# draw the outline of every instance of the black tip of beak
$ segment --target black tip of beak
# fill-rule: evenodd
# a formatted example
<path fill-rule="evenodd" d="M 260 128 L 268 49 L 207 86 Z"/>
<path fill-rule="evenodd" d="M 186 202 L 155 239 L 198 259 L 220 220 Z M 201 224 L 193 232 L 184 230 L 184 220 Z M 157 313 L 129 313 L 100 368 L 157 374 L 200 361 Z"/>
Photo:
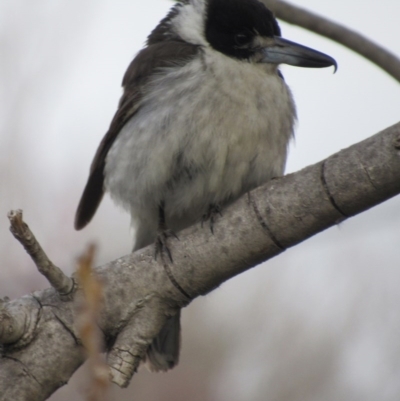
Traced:
<path fill-rule="evenodd" d="M 297 61 L 297 64 L 292 64 L 294 65 L 302 67 L 311 68 L 322 68 L 334 66 L 334 72 L 332 73 L 336 73 L 338 67 L 337 63 L 335 59 L 323 53 L 315 51 L 314 52 L 313 50 L 314 54 L 313 58 L 303 58 L 299 57 Z"/>
<path fill-rule="evenodd" d="M 305 47 L 299 53 L 296 57 L 297 66 L 309 68 L 322 68 L 334 66 L 334 74 L 338 70 L 338 65 L 335 59 L 328 55 L 318 51 Z"/>

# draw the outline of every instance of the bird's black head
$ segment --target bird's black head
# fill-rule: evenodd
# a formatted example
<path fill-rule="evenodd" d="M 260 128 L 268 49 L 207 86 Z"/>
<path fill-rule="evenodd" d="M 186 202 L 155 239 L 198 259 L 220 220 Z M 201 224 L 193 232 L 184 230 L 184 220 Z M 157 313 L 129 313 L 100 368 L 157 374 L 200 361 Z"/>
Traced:
<path fill-rule="evenodd" d="M 288 40 L 282 39 L 279 26 L 272 12 L 268 9 L 259 0 L 206 0 L 205 21 L 205 38 L 212 48 L 228 56 L 243 60 L 248 60 L 253 62 L 277 65 L 284 63 L 296 66 L 317 68 L 331 66 L 337 67 L 336 61 L 330 56 Z"/>
<path fill-rule="evenodd" d="M 205 30 L 205 36 L 210 45 L 216 50 L 227 55 L 240 59 L 247 59 L 251 57 L 254 52 L 253 43 L 255 37 L 259 36 L 272 38 L 281 34 L 279 26 L 272 12 L 268 9 L 260 2 L 256 0 L 208 0 L 206 11 Z"/>

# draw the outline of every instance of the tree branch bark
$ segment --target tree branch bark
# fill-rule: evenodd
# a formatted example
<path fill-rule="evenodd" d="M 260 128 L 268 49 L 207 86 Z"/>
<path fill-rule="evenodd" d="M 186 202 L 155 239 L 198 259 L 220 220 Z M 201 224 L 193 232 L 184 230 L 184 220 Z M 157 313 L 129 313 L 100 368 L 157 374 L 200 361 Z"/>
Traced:
<path fill-rule="evenodd" d="M 358 33 L 348 28 L 309 11 L 281 0 L 260 0 L 275 13 L 276 17 L 291 24 L 297 25 L 301 27 L 326 37 L 339 43 L 361 55 L 381 68 L 400 83 L 400 59 L 394 54 Z"/>
<path fill-rule="evenodd" d="M 374 136 L 335 154 L 325 160 L 300 171 L 272 181 L 244 196 L 224 211 L 224 215 L 215 224 L 214 233 L 198 224 L 180 233 L 180 240 L 170 241 L 175 263 L 155 261 L 152 246 L 123 257 L 95 269 L 96 276 L 103 283 L 103 306 L 98 323 L 107 340 L 108 364 L 112 381 L 121 386 L 127 386 L 147 347 L 167 319 L 198 296 L 206 294 L 230 278 L 281 253 L 286 249 L 336 224 L 400 193 L 400 122 Z M 75 300 L 82 295 L 79 288 L 68 296 L 60 295 L 53 287 L 12 301 L 4 300 L 0 303 L 0 343 L 4 344 L 0 363 L 0 400 L 31 401 L 44 400 L 58 388 L 66 383 L 72 374 L 84 361 L 80 337 L 75 324 Z M 19 330 L 19 336 L 12 335 L 13 327 Z"/>

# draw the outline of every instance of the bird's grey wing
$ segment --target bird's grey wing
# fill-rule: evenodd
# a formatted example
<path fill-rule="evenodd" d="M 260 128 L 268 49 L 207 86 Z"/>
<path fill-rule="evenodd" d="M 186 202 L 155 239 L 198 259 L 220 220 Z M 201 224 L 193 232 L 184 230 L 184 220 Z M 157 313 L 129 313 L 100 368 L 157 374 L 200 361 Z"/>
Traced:
<path fill-rule="evenodd" d="M 144 89 L 153 74 L 159 69 L 182 65 L 189 61 L 198 51 L 198 46 L 179 41 L 174 41 L 170 40 L 152 44 L 142 50 L 134 59 L 128 68 L 124 76 L 122 83 L 124 91 L 120 101 L 118 109 L 112 120 L 108 131 L 105 135 L 98 148 L 91 166 L 88 180 L 79 203 L 75 217 L 75 228 L 79 230 L 86 226 L 90 221 L 94 215 L 102 199 L 104 192 L 104 171 L 107 154 L 124 125 L 134 116 L 140 108 L 142 103 Z"/>

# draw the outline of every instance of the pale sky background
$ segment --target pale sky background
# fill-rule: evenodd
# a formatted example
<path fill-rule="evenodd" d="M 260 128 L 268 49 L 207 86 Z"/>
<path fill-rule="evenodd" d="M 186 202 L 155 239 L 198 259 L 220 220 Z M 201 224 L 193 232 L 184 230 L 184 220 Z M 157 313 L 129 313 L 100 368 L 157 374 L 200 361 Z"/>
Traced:
<path fill-rule="evenodd" d="M 240 275 L 206 297 L 197 300 L 184 310 L 182 355 L 180 365 L 170 373 L 156 375 L 140 371 L 127 391 L 113 389 L 110 399 L 129 400 L 279 400 L 400 400 L 400 201 L 397 197 L 301 244 L 262 266 Z M 1 0 L 0 8 L 0 247 L 2 262 L 0 277 L 0 296 L 16 297 L 47 286 L 19 245 L 8 232 L 7 211 L 22 207 L 26 220 L 53 261 L 70 274 L 75 268 L 75 260 L 88 242 L 95 241 L 99 248 L 98 265 L 130 252 L 132 240 L 128 216 L 116 208 L 107 197 L 91 224 L 80 233 L 73 230 L 74 213 L 95 151 L 113 116 L 121 92 L 120 85 L 124 71 L 150 32 L 171 6 L 168 0 L 41 0 Z M 327 53 L 337 60 L 339 68 L 335 75 L 331 69 L 314 70 L 284 66 L 282 70 L 297 102 L 299 124 L 290 150 L 287 172 L 293 172 L 366 138 L 400 120 L 400 89 L 398 83 L 368 61 L 335 43 L 298 28 L 281 23 L 284 37 Z M 400 55 L 399 0 L 332 1 L 296 0 L 297 4 L 346 25 Z M 50 400 L 83 399 L 84 381 L 77 374 L 70 384 L 52 396 Z"/>

